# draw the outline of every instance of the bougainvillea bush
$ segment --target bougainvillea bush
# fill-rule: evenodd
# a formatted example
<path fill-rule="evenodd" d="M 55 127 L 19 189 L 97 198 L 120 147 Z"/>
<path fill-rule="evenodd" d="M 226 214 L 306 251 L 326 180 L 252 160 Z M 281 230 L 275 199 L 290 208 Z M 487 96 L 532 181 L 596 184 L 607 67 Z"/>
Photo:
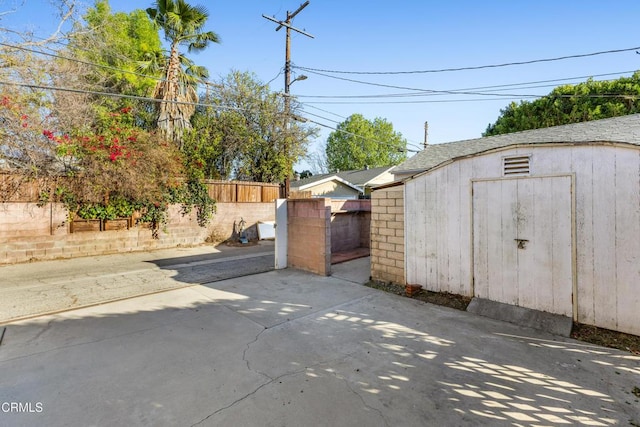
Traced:
<path fill-rule="evenodd" d="M 74 178 L 70 190 L 80 201 L 94 203 L 108 203 L 110 199 L 122 198 L 134 201 L 147 201 L 153 203 L 166 202 L 168 192 L 172 189 L 180 186 L 183 175 L 182 158 L 177 149 L 153 134 L 137 128 L 134 124 L 134 117 L 130 107 L 125 107 L 115 112 L 103 113 L 98 119 L 96 125 L 90 130 L 69 134 L 48 129 L 43 129 L 43 136 L 55 144 L 57 156 L 64 165 L 67 176 Z"/>
<path fill-rule="evenodd" d="M 136 126 L 136 117 L 130 106 L 121 107 L 115 111 L 98 113 L 91 127 L 68 131 L 57 126 L 55 118 L 51 116 L 44 117 L 36 111 L 26 112 L 23 103 L 4 96 L 0 101 L 0 117 L 8 124 L 0 133 L 3 148 L 2 159 L 12 164 L 11 174 L 36 178 L 38 182 L 47 182 L 46 178 L 56 177 L 55 185 L 43 185 L 39 195 L 42 202 L 55 200 L 62 201 L 68 207 L 70 214 L 89 219 L 110 219 L 130 216 L 134 210 L 142 214 L 141 220 L 160 224 L 166 219 L 167 206 L 171 203 L 182 203 L 185 214 L 196 205 L 199 223 L 204 226 L 213 213 L 215 206 L 201 182 L 193 177 L 189 164 L 175 146 L 154 133 L 146 131 Z"/>

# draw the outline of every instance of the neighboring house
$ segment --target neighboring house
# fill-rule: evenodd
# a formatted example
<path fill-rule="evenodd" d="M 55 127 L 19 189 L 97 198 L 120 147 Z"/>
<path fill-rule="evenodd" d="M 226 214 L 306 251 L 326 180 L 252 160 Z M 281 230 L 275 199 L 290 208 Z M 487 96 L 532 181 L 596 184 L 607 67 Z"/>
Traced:
<path fill-rule="evenodd" d="M 323 174 L 291 182 L 291 191 L 311 192 L 312 197 L 323 197 L 341 199 L 358 199 L 362 191 L 360 188 L 348 182 L 334 174 Z"/>
<path fill-rule="evenodd" d="M 405 238 L 405 275 L 407 283 L 420 284 L 429 290 L 472 296 L 567 316 L 578 322 L 640 335 L 640 172 L 640 114 L 430 146 L 393 170 L 397 177 L 407 176 L 404 187 Z"/>
<path fill-rule="evenodd" d="M 318 175 L 292 182 L 290 187 L 294 191 L 310 191 L 313 197 L 323 197 L 349 199 L 359 198 L 370 194 L 372 187 L 388 183 L 393 181 L 394 177 L 391 171 L 394 167 L 379 167 L 377 168 L 366 168 L 362 170 L 353 170 L 326 174 Z"/>

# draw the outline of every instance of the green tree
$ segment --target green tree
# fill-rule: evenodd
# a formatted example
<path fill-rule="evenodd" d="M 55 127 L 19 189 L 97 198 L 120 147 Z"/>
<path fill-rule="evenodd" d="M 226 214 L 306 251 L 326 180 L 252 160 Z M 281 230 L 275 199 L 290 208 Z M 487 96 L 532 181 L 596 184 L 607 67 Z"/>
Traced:
<path fill-rule="evenodd" d="M 135 10 L 130 13 L 119 12 L 112 13 L 108 0 L 97 0 L 93 8 L 89 8 L 83 17 L 84 25 L 77 25 L 70 37 L 69 48 L 74 57 L 100 65 L 105 67 L 90 67 L 91 79 L 95 82 L 99 82 L 106 87 L 122 93 L 146 96 L 150 94 L 159 78 L 160 74 L 147 77 L 138 72 L 139 62 L 161 51 L 161 41 L 156 29 L 143 10 Z"/>
<path fill-rule="evenodd" d="M 185 139 L 185 152 L 201 168 L 203 176 L 209 178 L 231 178 L 267 182 L 281 182 L 287 174 L 287 170 L 305 154 L 307 145 L 310 139 L 317 134 L 317 129 L 295 122 L 285 129 L 286 112 L 282 97 L 270 91 L 268 86 L 259 81 L 253 73 L 232 71 L 229 75 L 209 87 L 208 91 L 201 99 L 201 103 L 210 105 L 210 107 L 198 107 L 192 121 L 194 128 Z M 292 100 L 291 107 L 293 114 L 299 108 L 296 102 Z"/>
<path fill-rule="evenodd" d="M 308 178 L 313 176 L 313 174 L 310 170 L 306 169 L 308 170 L 304 170 L 298 174 L 300 179 L 303 179 Z"/>
<path fill-rule="evenodd" d="M 608 81 L 595 81 L 591 79 L 579 84 L 559 86 L 545 96 L 533 101 L 522 101 L 518 103 L 513 102 L 500 111 L 500 115 L 496 122 L 488 126 L 482 136 L 488 136 L 566 124 L 602 119 L 640 112 L 640 72 L 636 72 L 632 76 Z"/>
<path fill-rule="evenodd" d="M 161 70 L 145 70 L 145 74 L 140 72 L 139 66 L 150 58 L 161 56 L 162 50 L 161 41 L 157 30 L 144 11 L 139 9 L 129 13 L 117 12 L 113 14 L 108 0 L 97 0 L 93 8 L 89 8 L 83 17 L 83 21 L 75 25 L 69 37 L 68 52 L 63 56 L 71 56 L 98 66 L 89 66 L 71 61 L 58 60 L 58 71 L 53 78 L 59 80 L 61 86 L 70 86 L 65 80 L 76 79 L 71 86 L 106 92 L 114 92 L 147 97 L 151 95 L 157 82 L 161 79 Z M 78 94 L 63 93 L 55 95 L 61 104 L 76 104 L 85 103 L 85 112 L 80 114 L 76 111 L 73 115 L 95 118 L 91 110 L 103 112 L 134 105 L 138 124 L 146 128 L 155 127 L 152 107 L 149 103 L 98 96 L 79 98 Z"/>
<path fill-rule="evenodd" d="M 391 123 L 384 119 L 378 117 L 372 121 L 365 119 L 361 114 L 353 114 L 337 126 L 337 130 L 331 133 L 327 139 L 326 152 L 329 171 L 361 169 L 367 166 L 372 167 L 391 166 L 401 163 L 406 157 L 406 141 L 399 132 L 395 132 Z"/>
<path fill-rule="evenodd" d="M 154 8 L 147 8 L 147 14 L 156 25 L 164 31 L 165 38 L 170 44 L 169 56 L 160 61 L 148 61 L 147 64 L 162 64 L 164 78 L 155 85 L 154 98 L 161 100 L 157 104 L 157 126 L 165 136 L 180 145 L 183 131 L 191 128 L 190 119 L 195 111 L 193 104 L 198 100 L 196 84 L 208 77 L 208 71 L 203 67 L 196 65 L 181 54 L 179 50 L 179 46 L 186 46 L 189 53 L 203 51 L 211 43 L 219 43 L 219 36 L 212 31 L 204 31 L 204 26 L 209 15 L 206 9 L 201 6 L 191 6 L 183 0 L 156 0 Z"/>

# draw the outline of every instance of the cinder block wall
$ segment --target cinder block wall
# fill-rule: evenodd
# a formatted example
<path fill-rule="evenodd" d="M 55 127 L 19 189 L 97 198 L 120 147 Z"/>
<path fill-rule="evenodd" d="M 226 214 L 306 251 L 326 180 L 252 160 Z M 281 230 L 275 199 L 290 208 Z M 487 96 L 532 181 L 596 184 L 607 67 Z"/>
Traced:
<path fill-rule="evenodd" d="M 404 243 L 404 184 L 374 190 L 371 197 L 371 279 L 382 282 L 405 285 L 405 277 L 404 264 L 405 260 Z"/>
<path fill-rule="evenodd" d="M 212 222 L 209 227 L 209 232 L 218 235 L 225 240 L 232 237 L 235 228 L 243 217 L 246 223 L 245 230 L 249 239 L 258 239 L 257 223 L 261 221 L 275 221 L 275 202 L 259 203 L 247 203 L 216 203 L 217 211 Z"/>
<path fill-rule="evenodd" d="M 167 225 L 159 230 L 157 239 L 153 238 L 150 228 L 136 227 L 126 230 L 70 233 L 66 210 L 62 204 L 50 204 L 40 207 L 33 203 L 0 203 L 0 264 L 6 264 L 39 260 L 108 254 L 113 253 L 137 251 L 202 244 L 211 233 L 223 240 L 232 236 L 235 224 L 243 217 L 246 222 L 249 237 L 257 237 L 256 225 L 258 221 L 275 221 L 275 205 L 271 203 L 217 203 L 217 212 L 209 226 L 204 228 L 197 225 L 195 212 L 182 217 L 179 205 L 170 207 Z"/>
<path fill-rule="evenodd" d="M 366 248 L 370 247 L 371 204 L 370 200 L 331 200 L 332 213 L 331 222 L 331 253 L 335 252 L 346 251 L 358 248 Z"/>
<path fill-rule="evenodd" d="M 320 275 L 330 275 L 331 271 L 331 199 L 319 198 L 312 199 L 288 199 L 287 204 L 288 243 L 287 258 L 288 267 L 303 269 Z"/>

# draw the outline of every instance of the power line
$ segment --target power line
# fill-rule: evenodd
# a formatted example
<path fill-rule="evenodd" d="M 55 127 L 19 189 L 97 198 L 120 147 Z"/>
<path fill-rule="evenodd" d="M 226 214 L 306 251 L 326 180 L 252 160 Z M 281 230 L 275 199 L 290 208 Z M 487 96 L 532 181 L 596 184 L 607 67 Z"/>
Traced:
<path fill-rule="evenodd" d="M 157 77 L 118 68 L 106 65 L 100 64 L 95 63 L 74 58 L 67 57 L 57 54 L 44 52 L 24 47 L 25 46 L 18 46 L 0 42 L 0 46 L 17 49 L 37 54 L 45 55 L 59 59 L 67 60 L 73 62 L 81 63 L 82 64 L 105 69 L 134 75 L 159 81 L 165 80 L 164 79 Z"/>
<path fill-rule="evenodd" d="M 434 104 L 460 102 L 479 102 L 502 101 L 507 101 L 516 99 L 521 99 L 524 97 L 508 97 L 504 98 L 478 99 L 444 99 L 413 101 L 331 101 L 306 102 L 305 105 L 313 104 L 318 105 L 371 105 L 394 104 Z M 554 95 L 549 98 L 622 98 L 634 100 L 640 99 L 640 95 L 610 94 L 603 94 L 601 95 Z M 528 98 L 542 98 L 549 97 L 548 95 L 527 95 Z"/>
<path fill-rule="evenodd" d="M 341 123 L 332 119 L 309 112 L 305 112 L 304 115 L 309 115 L 338 124 Z M 327 127 L 336 131 L 341 132 L 355 136 L 359 138 L 364 138 L 363 136 L 352 133 L 344 130 L 331 127 L 327 125 L 322 126 Z M 389 144 L 376 140 L 373 141 L 383 145 L 391 146 Z M 413 143 L 409 143 L 405 138 L 406 145 L 411 145 L 417 148 L 418 146 Z M 304 118 L 311 122 L 318 124 L 307 117 Z"/>
<path fill-rule="evenodd" d="M 184 105 L 199 106 L 222 110 L 245 111 L 249 111 L 251 110 L 241 108 L 221 105 L 200 103 L 200 102 L 179 101 L 171 100 L 164 100 L 140 96 L 134 95 L 129 95 L 118 93 L 111 93 L 107 92 L 93 91 L 81 89 L 53 86 L 40 85 L 25 83 L 18 83 L 14 82 L 0 81 L 0 85 L 4 85 L 22 87 L 34 89 L 57 91 L 100 96 L 129 99 L 159 103 L 163 103 Z"/>
<path fill-rule="evenodd" d="M 343 116 L 327 110 L 322 109 L 318 107 L 304 103 L 302 103 L 303 106 L 308 107 L 324 112 L 335 116 L 344 119 L 348 118 L 344 116 Z"/>
<path fill-rule="evenodd" d="M 503 98 L 468 99 L 446 100 L 433 100 L 411 101 L 320 101 L 306 102 L 305 105 L 315 104 L 316 105 L 372 105 L 395 104 L 417 104 L 440 103 L 476 102 L 502 101 L 522 99 L 521 97 L 507 97 Z"/>
<path fill-rule="evenodd" d="M 315 124 L 338 132 L 343 133 L 359 138 L 365 139 L 363 136 L 347 131 L 340 129 L 315 121 L 311 119 L 306 118 L 308 122 L 314 123 Z M 401 147 L 395 147 L 387 143 L 376 140 L 371 140 L 381 145 L 393 148 L 397 148 L 401 151 L 418 153 L 421 150 L 412 150 L 405 148 L 403 151 Z"/>
<path fill-rule="evenodd" d="M 304 112 L 305 115 L 309 115 L 325 120 L 338 124 L 342 123 L 341 122 L 322 116 L 312 113 L 308 112 Z M 419 146 L 412 142 L 405 139 L 407 143 L 407 144 L 419 149 Z M 349 132 L 341 130 L 338 131 L 343 132 L 349 133 Z M 337 130 L 339 129 L 335 129 L 333 130 Z M 305 119 L 309 120 L 308 118 Z M 354 135 L 356 134 L 351 134 Z"/>
<path fill-rule="evenodd" d="M 306 70 L 307 72 L 329 78 L 345 81 L 362 84 L 374 86 L 416 91 L 427 93 L 440 94 L 450 94 L 454 95 L 459 94 L 473 95 L 490 96 L 501 96 L 522 97 L 533 96 L 531 95 L 509 94 L 496 94 L 480 92 L 464 91 L 459 91 L 437 90 L 416 88 L 384 84 L 364 81 L 330 75 L 319 72 Z M 292 66 L 293 68 L 304 69 L 296 66 Z"/>
<path fill-rule="evenodd" d="M 267 86 L 274 81 L 284 72 L 284 68 L 281 68 L 278 73 L 278 74 L 265 84 L 265 86 Z"/>
<path fill-rule="evenodd" d="M 466 91 L 477 90 L 482 91 L 486 89 L 493 89 L 496 91 L 509 90 L 517 86 L 520 89 L 528 89 L 548 87 L 557 87 L 557 85 L 549 85 L 527 86 L 525 85 L 533 85 L 538 83 L 561 82 L 598 77 L 618 75 L 630 73 L 634 73 L 635 70 L 626 71 L 585 76 L 580 76 L 558 79 L 517 83 L 457 89 L 450 89 L 445 93 L 435 93 L 428 91 L 424 91 L 405 93 L 375 94 L 367 95 L 304 95 L 296 94 L 297 98 L 337 99 L 378 98 L 410 97 L 429 96 L 454 94 L 459 91 Z M 609 80 L 596 80 L 600 82 Z"/>
<path fill-rule="evenodd" d="M 549 58 L 538 59 L 532 60 L 475 66 L 470 66 L 455 68 L 449 68 L 425 70 L 405 71 L 349 71 L 337 70 L 321 69 L 306 67 L 295 67 L 308 72 L 320 72 L 340 74 L 380 75 L 416 74 L 437 73 L 460 71 L 494 68 L 549 62 L 588 57 L 609 54 L 640 50 L 640 46 L 623 49 L 618 49 L 594 52 L 583 54 L 578 54 Z"/>
<path fill-rule="evenodd" d="M 627 71 L 608 73 L 589 75 L 558 79 L 543 80 L 528 82 L 509 84 L 496 85 L 480 87 L 465 88 L 460 90 L 472 90 L 487 89 L 507 87 L 518 86 L 533 84 L 548 83 L 565 81 L 572 80 L 585 79 L 597 77 L 602 77 L 611 76 L 630 73 L 634 73 L 638 70 L 631 70 Z"/>

